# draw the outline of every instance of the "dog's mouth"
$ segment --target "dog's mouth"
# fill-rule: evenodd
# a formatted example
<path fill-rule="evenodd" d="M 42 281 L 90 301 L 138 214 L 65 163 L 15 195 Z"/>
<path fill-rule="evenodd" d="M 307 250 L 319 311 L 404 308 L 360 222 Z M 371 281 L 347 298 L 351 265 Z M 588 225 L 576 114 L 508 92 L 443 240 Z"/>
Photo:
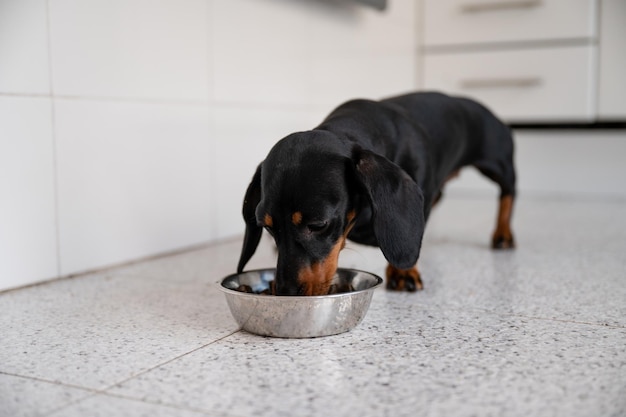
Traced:
<path fill-rule="evenodd" d="M 318 277 L 316 274 L 315 268 L 305 268 L 300 271 L 298 282 L 293 285 L 285 285 L 277 284 L 272 295 L 283 296 L 313 296 L 326 295 L 332 292 L 332 285 L 334 274 L 330 278 L 322 277 Z"/>
<path fill-rule="evenodd" d="M 262 295 L 277 296 L 275 281 L 270 281 L 268 287 L 260 291 L 254 291 L 251 286 L 243 284 L 239 285 L 236 289 L 238 291 L 251 294 Z M 330 295 L 353 292 L 355 290 L 351 283 L 338 283 L 332 282 L 327 291 L 327 292 L 317 295 Z M 279 294 L 282 295 L 295 295 L 304 296 L 304 290 L 298 290 L 293 294 Z"/>
<path fill-rule="evenodd" d="M 356 214 L 352 210 L 348 215 L 348 226 L 344 232 L 332 247 L 329 253 L 325 258 L 308 263 L 300 267 L 297 272 L 296 279 L 290 282 L 281 282 L 277 281 L 276 290 L 276 295 L 318 296 L 332 294 L 340 292 L 348 292 L 347 288 L 340 288 L 336 285 L 332 285 L 337 271 L 339 254 L 345 246 L 348 234 L 354 225 Z M 279 269 L 281 264 L 279 255 Z"/>
<path fill-rule="evenodd" d="M 333 279 L 337 270 L 338 259 L 339 253 L 345 245 L 345 237 L 337 242 L 329 254 L 326 258 L 315 262 L 301 269 L 298 274 L 298 279 L 301 295 L 311 296 L 320 295 L 325 295 L 330 292 Z"/>
<path fill-rule="evenodd" d="M 310 281 L 305 284 L 300 286 L 299 295 L 307 296 L 311 296 L 326 295 L 330 292 L 332 281 L 332 275 L 329 280 L 325 278 L 323 281 Z"/>

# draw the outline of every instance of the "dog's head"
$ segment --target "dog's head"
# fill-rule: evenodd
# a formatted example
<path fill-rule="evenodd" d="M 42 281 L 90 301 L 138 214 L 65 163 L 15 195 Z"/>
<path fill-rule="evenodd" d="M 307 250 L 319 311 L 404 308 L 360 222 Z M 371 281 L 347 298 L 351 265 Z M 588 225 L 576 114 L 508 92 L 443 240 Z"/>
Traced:
<path fill-rule="evenodd" d="M 403 170 L 384 157 L 358 147 L 346 145 L 329 132 L 310 131 L 292 134 L 278 142 L 259 166 L 247 190 L 243 205 L 243 216 L 246 223 L 246 232 L 238 268 L 240 273 L 255 251 L 265 227 L 274 238 L 278 249 L 278 260 L 275 280 L 277 295 L 320 295 L 327 294 L 337 267 L 338 257 L 353 226 L 358 222 L 358 228 L 369 227 L 378 245 L 389 262 L 398 268 L 410 268 L 417 262 L 424 226 L 423 196 L 420 188 Z"/>

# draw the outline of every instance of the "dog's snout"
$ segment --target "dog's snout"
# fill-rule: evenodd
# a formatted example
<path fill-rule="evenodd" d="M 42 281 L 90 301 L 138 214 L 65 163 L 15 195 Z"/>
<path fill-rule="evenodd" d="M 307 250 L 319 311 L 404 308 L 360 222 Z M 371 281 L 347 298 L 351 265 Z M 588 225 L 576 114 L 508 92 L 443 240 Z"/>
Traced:
<path fill-rule="evenodd" d="M 279 259 L 275 279 L 275 283 L 276 295 L 283 296 L 287 296 L 302 295 L 302 290 L 301 286 L 298 280 L 298 268 L 294 265 L 289 264 L 281 257 L 279 251 Z"/>
<path fill-rule="evenodd" d="M 281 282 L 277 280 L 276 285 L 276 295 L 281 296 L 290 296 L 301 295 L 301 289 L 299 285 L 293 285 L 293 283 L 286 282 Z"/>

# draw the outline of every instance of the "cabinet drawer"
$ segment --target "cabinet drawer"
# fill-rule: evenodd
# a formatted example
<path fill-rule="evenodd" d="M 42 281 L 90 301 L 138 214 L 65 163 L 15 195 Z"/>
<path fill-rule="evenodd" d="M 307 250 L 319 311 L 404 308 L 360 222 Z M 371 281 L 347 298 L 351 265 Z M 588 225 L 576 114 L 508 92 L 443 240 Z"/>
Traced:
<path fill-rule="evenodd" d="M 594 119 L 595 109 L 595 102 L 593 93 L 595 45 L 525 50 L 480 52 L 445 54 L 430 54 L 424 57 L 424 78 L 423 87 L 478 99 L 507 121 L 588 121 Z"/>
<path fill-rule="evenodd" d="M 450 45 L 463 45 L 481 43 L 496 43 L 500 42 L 575 39 L 596 37 L 597 0 L 424 0 L 424 43 L 426 47 Z"/>

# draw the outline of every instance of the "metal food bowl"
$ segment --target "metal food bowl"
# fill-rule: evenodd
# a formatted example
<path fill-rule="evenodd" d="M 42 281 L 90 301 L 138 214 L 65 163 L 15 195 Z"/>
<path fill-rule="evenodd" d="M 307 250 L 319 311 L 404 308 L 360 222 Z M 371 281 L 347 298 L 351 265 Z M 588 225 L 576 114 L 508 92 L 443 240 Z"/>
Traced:
<path fill-rule="evenodd" d="M 266 336 L 288 338 L 307 338 L 333 335 L 349 331 L 360 323 L 368 310 L 374 290 L 383 283 L 382 278 L 370 273 L 356 270 L 339 268 L 332 282 L 339 288 L 350 288 L 349 292 L 317 296 L 285 296 L 263 295 L 259 293 L 269 289 L 275 275 L 275 269 L 254 270 L 228 276 L 222 280 L 220 288 L 225 294 L 231 313 L 242 328 L 251 333 Z M 241 292 L 242 285 L 252 292 Z"/>

